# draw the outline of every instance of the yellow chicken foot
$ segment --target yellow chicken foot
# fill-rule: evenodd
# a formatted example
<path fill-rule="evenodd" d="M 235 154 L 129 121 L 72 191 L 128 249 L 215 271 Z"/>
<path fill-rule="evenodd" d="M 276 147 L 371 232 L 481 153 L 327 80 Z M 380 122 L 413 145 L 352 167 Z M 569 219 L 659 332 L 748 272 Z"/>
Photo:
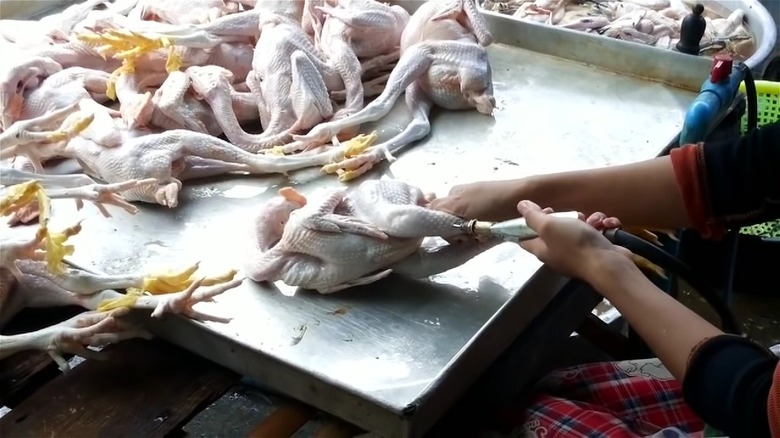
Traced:
<path fill-rule="evenodd" d="M 142 288 L 144 292 L 148 292 L 152 294 L 164 294 L 182 291 L 190 286 L 196 280 L 193 276 L 199 268 L 200 262 L 196 263 L 179 271 L 169 269 L 165 271 L 149 275 L 144 279 Z M 213 277 L 203 276 L 201 283 L 204 286 L 210 286 L 227 282 L 233 279 L 238 272 L 235 270 L 230 270 L 224 274 Z"/>
<path fill-rule="evenodd" d="M 339 175 L 339 180 L 343 182 L 351 180 L 361 175 L 370 169 L 374 162 L 373 158 L 363 154 L 376 142 L 379 134 L 375 131 L 368 135 L 361 134 L 348 141 L 341 144 L 343 154 L 339 154 L 343 160 L 328 164 L 322 167 L 322 171 L 329 174 L 336 173 Z"/>
<path fill-rule="evenodd" d="M 154 309 L 151 316 L 155 318 L 163 317 L 166 313 L 179 314 L 201 321 L 229 322 L 231 318 L 225 318 L 207 314 L 193 309 L 194 304 L 201 302 L 213 301 L 212 298 L 238 286 L 244 281 L 242 277 L 208 287 L 202 287 L 207 278 L 202 277 L 194 280 L 184 291 L 159 295 L 147 295 L 137 289 L 129 289 L 126 296 L 104 300 L 98 307 L 98 311 L 107 311 L 127 307 L 139 309 Z"/>
<path fill-rule="evenodd" d="M 71 237 L 77 234 L 82 230 L 81 221 L 75 225 L 67 228 L 60 232 L 51 233 L 45 225 L 39 226 L 46 233 L 45 248 L 45 256 L 48 270 L 55 274 L 60 274 L 65 271 L 65 267 L 62 261 L 67 255 L 72 255 L 75 250 L 74 245 L 66 245 L 65 242 Z"/>
<path fill-rule="evenodd" d="M 5 216 L 19 211 L 24 208 L 28 207 L 32 202 L 37 201 L 40 220 L 41 224 L 46 224 L 50 216 L 50 200 L 39 180 L 30 180 L 30 181 L 12 186 L 8 189 L 5 195 L 0 201 L 0 215 Z"/>
<path fill-rule="evenodd" d="M 137 59 L 146 54 L 161 49 L 168 49 L 168 57 L 166 63 L 166 72 L 179 71 L 182 65 L 182 60 L 176 52 L 174 42 L 168 37 L 149 37 L 142 34 L 124 29 L 107 29 L 102 33 L 84 33 L 76 35 L 78 39 L 90 44 L 97 45 L 96 51 L 104 58 L 108 55 L 123 61 L 123 65 L 113 72 L 106 91 L 108 98 L 115 99 L 115 84 L 117 77 L 121 74 L 130 74 L 134 72 Z"/>

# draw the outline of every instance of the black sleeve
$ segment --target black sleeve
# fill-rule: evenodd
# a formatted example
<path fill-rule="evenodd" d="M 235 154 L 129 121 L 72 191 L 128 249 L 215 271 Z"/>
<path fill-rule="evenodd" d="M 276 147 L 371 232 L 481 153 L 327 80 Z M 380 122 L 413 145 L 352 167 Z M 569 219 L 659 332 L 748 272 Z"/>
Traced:
<path fill-rule="evenodd" d="M 706 143 L 703 148 L 703 161 L 706 183 L 709 193 L 710 211 L 713 218 L 728 227 L 761 223 L 780 218 L 780 140 L 780 122 L 776 122 L 757 129 L 737 141 L 719 141 Z"/>
<path fill-rule="evenodd" d="M 709 425 L 723 432 L 731 438 L 747 437 L 752 438 L 770 437 L 767 407 L 773 372 L 779 359 L 767 349 L 756 344 L 748 339 L 733 335 L 721 335 L 708 340 L 699 347 L 691 357 L 683 384 L 683 396 L 691 408 Z"/>

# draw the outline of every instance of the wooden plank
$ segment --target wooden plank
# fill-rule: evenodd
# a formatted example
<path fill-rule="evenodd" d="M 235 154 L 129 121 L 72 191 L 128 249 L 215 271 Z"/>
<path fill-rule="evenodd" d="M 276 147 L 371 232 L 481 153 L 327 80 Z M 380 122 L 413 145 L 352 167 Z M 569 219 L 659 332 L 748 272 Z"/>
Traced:
<path fill-rule="evenodd" d="M 311 407 L 301 404 L 292 402 L 281 406 L 268 416 L 251 431 L 250 438 L 276 438 L 289 437 L 309 421 L 315 417 L 316 411 Z"/>
<path fill-rule="evenodd" d="M 351 424 L 338 419 L 332 419 L 327 422 L 318 430 L 314 436 L 316 438 L 351 438 L 364 432 L 361 429 Z"/>
<path fill-rule="evenodd" d="M 238 381 L 239 375 L 164 341 L 130 340 L 105 348 L 106 360 L 88 360 L 69 373 L 56 378 L 0 419 L 0 436 L 29 437 L 91 437 L 95 436 L 118 437 L 161 437 L 182 426 L 198 412 L 216 399 Z"/>
<path fill-rule="evenodd" d="M 13 408 L 22 400 L 31 394 L 43 384 L 57 375 L 58 371 L 55 364 L 46 353 L 35 351 L 24 351 L 0 361 L 0 405 Z"/>

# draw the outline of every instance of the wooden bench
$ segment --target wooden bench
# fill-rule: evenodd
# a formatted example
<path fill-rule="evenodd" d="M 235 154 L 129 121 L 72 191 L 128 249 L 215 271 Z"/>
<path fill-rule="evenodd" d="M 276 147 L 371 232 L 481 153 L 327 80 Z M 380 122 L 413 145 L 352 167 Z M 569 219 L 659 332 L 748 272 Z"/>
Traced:
<path fill-rule="evenodd" d="M 46 353 L 25 352 L 0 361 L 0 405 L 12 409 L 0 418 L 0 437 L 150 437 L 187 436 L 187 423 L 228 392 L 240 385 L 240 375 L 167 342 L 156 340 L 129 340 L 104 348 L 104 360 L 84 360 L 66 374 L 61 373 Z M 274 397 L 273 406 L 254 421 L 247 434 L 252 437 L 284 437 L 306 431 L 305 436 L 344 437 L 360 434 L 360 430 L 302 404 Z M 76 309 L 28 309 L 21 313 L 2 331 L 7 334 L 31 330 L 76 314 Z M 216 421 L 235 421 L 231 416 Z"/>

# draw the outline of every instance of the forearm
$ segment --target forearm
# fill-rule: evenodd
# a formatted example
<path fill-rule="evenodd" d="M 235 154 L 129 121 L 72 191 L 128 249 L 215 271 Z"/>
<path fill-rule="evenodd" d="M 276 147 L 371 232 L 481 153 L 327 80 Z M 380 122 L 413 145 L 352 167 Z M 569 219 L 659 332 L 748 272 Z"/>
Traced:
<path fill-rule="evenodd" d="M 653 285 L 628 259 L 616 262 L 606 261 L 589 270 L 594 273 L 587 281 L 615 307 L 663 363 L 675 378 L 682 381 L 686 372 L 687 362 L 691 353 L 702 340 L 724 333 L 682 304 Z"/>
<path fill-rule="evenodd" d="M 655 159 L 619 166 L 535 176 L 516 181 L 514 185 L 514 198 L 518 200 L 528 199 L 544 207 L 549 207 L 559 211 L 577 210 L 588 215 L 595 212 L 601 212 L 607 215 L 619 218 L 624 225 L 663 229 L 688 227 L 690 223 L 677 183 L 670 157 L 661 157 Z"/>

